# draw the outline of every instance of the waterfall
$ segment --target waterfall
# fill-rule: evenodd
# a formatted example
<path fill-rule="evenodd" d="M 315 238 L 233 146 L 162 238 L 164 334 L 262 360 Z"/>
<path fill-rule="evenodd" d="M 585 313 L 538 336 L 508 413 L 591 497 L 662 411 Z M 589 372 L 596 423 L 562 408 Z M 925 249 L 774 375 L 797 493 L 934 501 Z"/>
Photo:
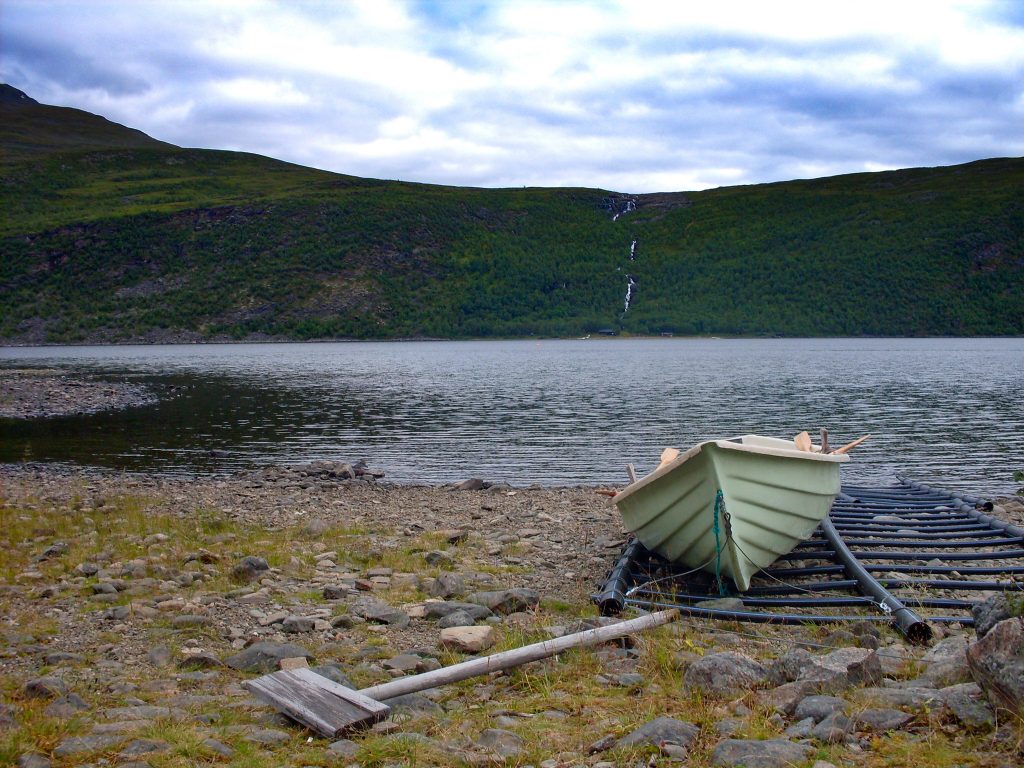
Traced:
<path fill-rule="evenodd" d="M 627 274 L 625 279 L 629 282 L 626 287 L 626 308 L 622 310 L 624 313 L 630 311 L 630 302 L 633 301 L 633 295 L 637 288 L 637 282 L 633 278 L 633 274 Z"/>
<path fill-rule="evenodd" d="M 630 249 L 630 253 L 629 257 L 630 261 L 635 261 L 635 255 L 637 243 L 637 239 L 634 239 L 631 244 Z"/>
<path fill-rule="evenodd" d="M 612 218 L 613 222 L 617 220 L 620 215 L 636 210 L 636 206 L 635 201 L 631 199 L 627 199 L 625 205 L 625 206 L 622 210 L 615 213 Z"/>

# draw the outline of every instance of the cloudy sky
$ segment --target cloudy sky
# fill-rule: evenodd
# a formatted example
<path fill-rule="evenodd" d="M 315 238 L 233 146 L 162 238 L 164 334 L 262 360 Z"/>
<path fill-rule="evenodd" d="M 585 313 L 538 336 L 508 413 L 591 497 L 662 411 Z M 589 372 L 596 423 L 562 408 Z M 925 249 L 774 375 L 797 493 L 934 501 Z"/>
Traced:
<path fill-rule="evenodd" d="M 937 0 L 690 1 L 596 0 L 556 2 L 451 0 L 226 1 L 114 0 L 1 0 L 0 5 L 0 78 L 41 102 L 84 108 L 178 145 L 242 150 L 359 176 L 478 186 L 592 186 L 627 192 L 680 190 L 1024 155 L 1024 2 L 948 2 Z"/>

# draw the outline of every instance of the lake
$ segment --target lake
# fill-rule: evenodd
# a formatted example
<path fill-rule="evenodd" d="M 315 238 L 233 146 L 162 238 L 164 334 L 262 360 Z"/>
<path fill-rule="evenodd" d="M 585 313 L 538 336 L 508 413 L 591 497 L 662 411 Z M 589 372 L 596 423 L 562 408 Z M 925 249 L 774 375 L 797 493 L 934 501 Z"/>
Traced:
<path fill-rule="evenodd" d="M 262 464 L 365 459 L 397 483 L 447 482 L 472 476 L 519 485 L 625 484 L 627 462 L 643 473 L 654 467 L 664 446 L 684 448 L 702 440 L 752 432 L 786 437 L 827 426 L 835 446 L 869 432 L 874 437 L 854 451 L 843 478 L 852 483 L 888 483 L 896 473 L 953 489 L 988 495 L 1015 491 L 1014 470 L 1024 469 L 1024 339 L 600 339 L 580 340 L 0 348 L 0 367 L 52 366 L 148 383 L 167 397 L 157 405 L 111 413 L 20 422 L 0 420 L 0 460 L 57 462 L 172 474 L 217 474 Z"/>

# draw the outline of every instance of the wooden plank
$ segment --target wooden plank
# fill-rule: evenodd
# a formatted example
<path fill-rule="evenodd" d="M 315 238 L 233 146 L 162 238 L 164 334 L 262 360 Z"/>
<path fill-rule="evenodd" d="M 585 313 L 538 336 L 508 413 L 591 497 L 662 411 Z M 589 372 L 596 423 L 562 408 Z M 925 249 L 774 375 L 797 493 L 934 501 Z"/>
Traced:
<path fill-rule="evenodd" d="M 390 708 L 337 684 L 307 669 L 275 672 L 244 683 L 244 687 L 292 719 L 328 738 L 334 738 L 352 728 L 371 724 L 387 716 Z M 353 697 L 339 695 L 337 689 L 342 689 Z"/>
<path fill-rule="evenodd" d="M 309 669 L 295 671 L 298 677 L 302 679 L 311 687 L 319 687 L 333 695 L 346 701 L 376 716 L 377 720 L 384 718 L 390 713 L 390 707 L 373 698 L 367 696 L 364 692 L 351 689 L 344 686 Z"/>

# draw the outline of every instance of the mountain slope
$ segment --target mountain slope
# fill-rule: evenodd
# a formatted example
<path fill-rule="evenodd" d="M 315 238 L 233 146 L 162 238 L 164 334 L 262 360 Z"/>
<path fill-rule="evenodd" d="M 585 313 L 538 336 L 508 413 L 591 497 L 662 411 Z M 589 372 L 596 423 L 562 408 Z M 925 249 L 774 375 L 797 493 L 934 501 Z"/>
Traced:
<path fill-rule="evenodd" d="M 414 336 L 575 335 L 607 328 L 634 333 L 867 334 L 1022 334 L 1024 325 L 1024 160 L 988 160 L 950 168 L 918 169 L 672 194 L 630 196 L 589 189 L 469 189 L 363 179 L 309 169 L 254 155 L 173 147 L 88 113 L 0 98 L 0 206 L 0 338 L 13 342 L 159 340 L 229 338 L 381 338 Z"/>

